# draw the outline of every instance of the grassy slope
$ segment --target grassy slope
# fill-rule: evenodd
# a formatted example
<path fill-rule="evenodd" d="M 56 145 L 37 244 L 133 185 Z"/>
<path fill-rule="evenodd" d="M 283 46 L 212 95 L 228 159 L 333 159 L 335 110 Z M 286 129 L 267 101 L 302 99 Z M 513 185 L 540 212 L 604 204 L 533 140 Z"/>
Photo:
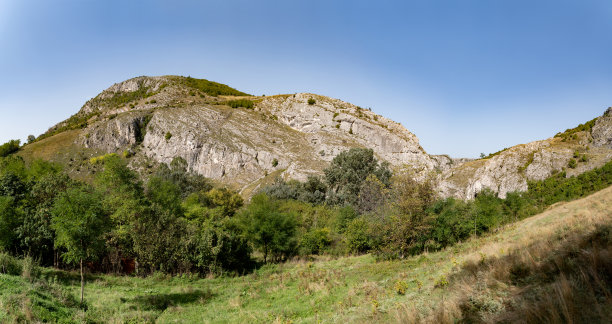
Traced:
<path fill-rule="evenodd" d="M 300 261 L 265 266 L 252 274 L 235 278 L 197 278 L 153 276 L 142 278 L 107 276 L 91 276 L 86 288 L 87 313 L 71 307 L 72 313 L 63 309 L 65 314 L 75 319 L 102 319 L 106 322 L 214 322 L 369 322 L 373 321 L 414 322 L 420 319 L 425 322 L 451 322 L 459 316 L 479 316 L 486 319 L 510 317 L 512 309 L 508 305 L 527 289 L 519 283 L 513 284 L 499 278 L 506 278 L 516 260 L 530 259 L 531 265 L 544 264 L 545 257 L 561 253 L 556 248 L 576 237 L 587 237 L 599 224 L 610 225 L 612 218 L 609 208 L 612 204 L 612 186 L 586 198 L 557 205 L 543 213 L 508 226 L 489 236 L 473 239 L 442 251 L 413 257 L 400 261 L 376 262 L 371 255 L 331 259 L 321 258 L 312 262 Z M 36 317 L 37 312 L 29 310 L 26 298 L 11 302 L 11 295 L 24 293 L 16 291 L 0 294 L 0 318 L 13 318 L 3 313 L 10 309 L 13 315 L 20 312 Z M 76 297 L 79 293 L 78 276 L 59 271 L 63 278 L 60 282 L 64 289 Z M 0 274 L 0 284 L 15 288 L 20 278 Z M 407 284 L 406 295 L 398 295 L 395 287 L 398 280 Z M 54 279 L 59 272 L 46 269 L 41 276 Z M 466 314 L 466 303 L 481 305 Z M 9 308 L 9 302 L 20 306 Z"/>

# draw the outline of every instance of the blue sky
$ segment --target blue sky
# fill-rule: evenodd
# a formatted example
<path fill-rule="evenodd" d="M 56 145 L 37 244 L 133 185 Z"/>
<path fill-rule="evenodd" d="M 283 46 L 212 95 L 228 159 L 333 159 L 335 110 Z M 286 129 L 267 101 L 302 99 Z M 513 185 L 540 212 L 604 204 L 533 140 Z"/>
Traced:
<path fill-rule="evenodd" d="M 69 1 L 0 0 L 0 143 L 12 138 L 25 139 L 28 134 L 38 135 L 54 124 L 77 112 L 84 102 L 112 84 L 139 75 L 188 75 L 221 82 L 253 94 L 312 92 L 338 98 L 365 107 L 399 122 L 418 136 L 426 152 L 461 157 L 474 157 L 513 145 L 545 138 L 602 114 L 612 103 L 612 1 L 469 0 L 453 1 L 422 0 L 418 1 Z"/>

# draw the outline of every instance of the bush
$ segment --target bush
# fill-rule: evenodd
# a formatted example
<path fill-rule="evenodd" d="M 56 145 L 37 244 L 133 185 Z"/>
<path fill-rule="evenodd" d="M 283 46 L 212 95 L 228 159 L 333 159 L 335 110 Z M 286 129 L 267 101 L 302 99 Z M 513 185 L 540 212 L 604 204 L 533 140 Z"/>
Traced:
<path fill-rule="evenodd" d="M 394 287 L 397 294 L 401 295 L 405 295 L 407 291 L 408 287 L 408 285 L 405 281 L 399 280 L 397 282 L 396 280 Z"/>
<path fill-rule="evenodd" d="M 303 235 L 300 242 L 300 246 L 302 254 L 318 254 L 322 252 L 330 246 L 332 242 L 330 235 L 330 230 L 327 228 L 322 228 L 318 229 L 315 229 L 308 232 Z"/>
<path fill-rule="evenodd" d="M 22 264 L 23 262 L 15 258 L 4 252 L 0 252 L 0 273 L 5 274 L 11 275 L 18 276 L 22 274 L 23 266 Z"/>
<path fill-rule="evenodd" d="M 165 137 L 166 141 L 170 140 L 172 136 L 173 135 L 169 132 L 168 131 L 165 135 Z"/>
<path fill-rule="evenodd" d="M 308 105 L 314 105 L 316 103 L 315 99 L 313 99 L 312 97 L 308 99 Z"/>
<path fill-rule="evenodd" d="M 253 101 L 246 99 L 239 99 L 237 100 L 233 100 L 226 102 L 227 105 L 233 108 L 237 108 L 242 107 L 249 109 L 253 108 L 255 106 L 254 105 Z"/>
<path fill-rule="evenodd" d="M 275 157 L 272 161 L 272 166 L 274 167 L 278 166 L 278 162 L 279 163 L 277 159 Z"/>
<path fill-rule="evenodd" d="M 242 225 L 250 240 L 264 255 L 264 262 L 268 262 L 268 255 L 272 256 L 273 260 L 278 261 L 285 260 L 294 254 L 297 246 L 296 237 L 297 221 L 294 215 L 290 213 L 284 213 L 280 211 L 278 202 L 272 200 L 264 194 L 258 194 L 252 198 L 251 204 L 244 209 L 241 215 Z"/>
<path fill-rule="evenodd" d="M 577 164 L 576 160 L 572 158 L 573 159 L 570 159 L 568 163 L 568 167 L 574 169 L 572 168 L 576 168 Z"/>
<path fill-rule="evenodd" d="M 5 157 L 13 153 L 18 151 L 20 146 L 20 140 L 11 140 L 7 142 L 0 146 L 0 157 Z"/>
<path fill-rule="evenodd" d="M 369 225 L 367 221 L 363 218 L 358 218 L 351 221 L 348 226 L 345 232 L 345 238 L 350 252 L 363 253 L 369 251 L 372 247 L 372 241 L 369 232 Z"/>

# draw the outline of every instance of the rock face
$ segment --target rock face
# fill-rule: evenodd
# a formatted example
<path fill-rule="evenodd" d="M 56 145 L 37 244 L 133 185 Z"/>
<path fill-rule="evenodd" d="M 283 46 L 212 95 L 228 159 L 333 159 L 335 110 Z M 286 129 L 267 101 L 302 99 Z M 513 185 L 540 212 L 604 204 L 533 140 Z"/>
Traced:
<path fill-rule="evenodd" d="M 417 137 L 399 124 L 367 110 L 340 100 L 308 93 L 262 97 L 240 97 L 254 102 L 253 108 L 231 108 L 225 103 L 238 98 L 218 93 L 240 93 L 224 85 L 214 84 L 216 93 L 212 94 L 205 88 L 193 86 L 195 79 L 167 76 L 163 77 L 138 77 L 114 85 L 86 103 L 75 117 L 88 120 L 75 141 L 84 147 L 106 152 L 133 152 L 130 164 L 136 169 L 145 172 L 155 163 L 168 163 L 175 157 L 183 157 L 191 170 L 241 190 L 247 195 L 261 185 L 278 176 L 303 180 L 309 175 L 320 173 L 337 154 L 353 147 L 370 147 L 379 159 L 388 162 L 394 169 L 411 168 L 420 180 L 435 173 L 438 183 L 438 193 L 443 197 L 473 198 L 475 194 L 488 187 L 503 197 L 510 191 L 526 191 L 528 180 L 540 180 L 566 168 L 568 175 L 577 174 L 601 165 L 612 159 L 612 108 L 594 122 L 589 130 L 578 132 L 569 139 L 556 137 L 509 148 L 490 158 L 477 160 L 451 158 L 445 155 L 429 155 L 421 148 Z M 584 160 L 574 168 L 567 168 L 570 159 Z M 70 126 L 71 118 L 51 129 Z"/>
<path fill-rule="evenodd" d="M 109 152 L 134 151 L 133 166 L 137 161 L 148 160 L 168 164 L 174 157 L 182 157 L 187 161 L 189 169 L 237 188 L 257 187 L 264 179 L 277 176 L 305 180 L 308 175 L 319 174 L 337 154 L 353 147 L 371 147 L 379 159 L 389 162 L 393 167 L 409 166 L 425 173 L 437 168 L 441 162 L 426 153 L 419 144 L 417 137 L 399 124 L 367 110 L 336 99 L 305 93 L 266 97 L 249 97 L 255 104 L 253 109 L 231 108 L 222 104 L 227 98 L 217 98 L 202 94 L 194 96 L 191 90 L 167 77 L 146 78 L 138 77 L 112 86 L 84 105 L 80 115 L 95 114 L 77 141 L 85 147 Z M 144 97 L 124 102 L 117 99 L 128 97 L 132 93 L 142 93 Z"/>
<path fill-rule="evenodd" d="M 479 192 L 487 187 L 497 193 L 500 197 L 504 198 L 508 192 L 519 191 L 527 191 L 529 180 L 544 180 L 556 172 L 565 171 L 568 176 L 573 176 L 603 165 L 612 159 L 612 109 L 609 108 L 604 115 L 594 120 L 593 128 L 580 131 L 576 130 L 565 136 L 556 136 L 552 138 L 511 147 L 490 158 L 468 162 L 446 170 L 441 174 L 438 189 L 441 196 L 446 197 L 452 196 L 463 199 L 471 199 Z M 574 160 L 577 164 L 571 168 L 569 160 Z"/>

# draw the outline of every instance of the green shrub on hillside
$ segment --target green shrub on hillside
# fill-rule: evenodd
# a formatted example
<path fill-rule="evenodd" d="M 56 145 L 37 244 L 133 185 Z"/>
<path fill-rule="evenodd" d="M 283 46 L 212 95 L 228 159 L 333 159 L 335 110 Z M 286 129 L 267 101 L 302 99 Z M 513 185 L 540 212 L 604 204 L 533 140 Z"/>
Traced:
<path fill-rule="evenodd" d="M 5 157 L 13 153 L 18 151 L 20 147 L 20 140 L 11 140 L 1 145 L 0 146 L 0 157 Z"/>
<path fill-rule="evenodd" d="M 237 99 L 239 100 L 235 100 L 227 101 L 226 104 L 233 108 L 237 108 L 242 107 L 249 109 L 253 108 L 255 106 L 254 105 L 253 101 L 246 99 Z"/>
<path fill-rule="evenodd" d="M 310 105 L 314 105 L 316 102 L 316 100 L 311 97 L 312 98 L 309 98 L 307 102 L 309 106 Z"/>
<path fill-rule="evenodd" d="M 249 94 L 244 93 L 230 87 L 224 84 L 206 80 L 207 79 L 198 79 L 190 77 L 178 77 L 178 82 L 194 89 L 205 93 L 212 96 L 226 95 L 235 96 L 249 96 Z"/>

